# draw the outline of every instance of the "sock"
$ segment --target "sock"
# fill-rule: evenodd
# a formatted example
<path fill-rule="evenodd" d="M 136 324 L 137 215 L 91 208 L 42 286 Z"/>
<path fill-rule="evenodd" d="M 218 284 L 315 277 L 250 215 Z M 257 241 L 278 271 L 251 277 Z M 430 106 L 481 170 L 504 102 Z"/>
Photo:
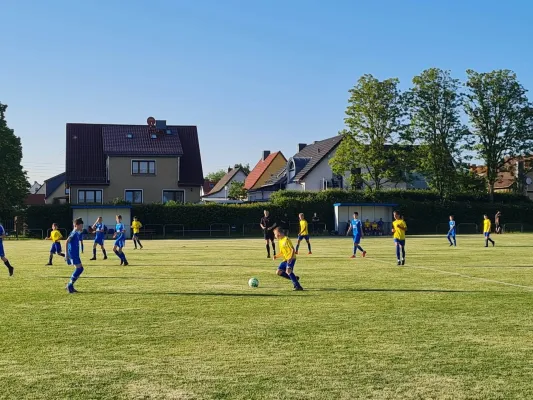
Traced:
<path fill-rule="evenodd" d="M 137 238 L 136 240 L 138 244 L 141 248 L 143 247 L 139 239 Z"/>
<path fill-rule="evenodd" d="M 298 287 L 300 286 L 298 280 L 297 280 L 295 275 L 294 272 L 292 272 L 289 274 L 288 275 L 294 286 L 294 287 Z"/>
<path fill-rule="evenodd" d="M 396 247 L 396 255 L 398 260 L 400 260 L 400 247 L 398 244 Z"/>
<path fill-rule="evenodd" d="M 453 244 L 450 236 L 447 236 L 448 240 L 450 244 Z"/>
<path fill-rule="evenodd" d="M 9 261 L 7 260 L 5 261 L 4 262 L 4 263 L 7 268 L 11 268 L 12 267 Z"/>
<path fill-rule="evenodd" d="M 488 243 L 489 239 L 486 239 L 485 242 L 485 246 L 488 247 Z"/>
<path fill-rule="evenodd" d="M 127 263 L 127 260 L 125 255 L 122 251 L 122 253 L 120 253 L 122 257 L 120 258 L 125 262 L 123 263 Z"/>
<path fill-rule="evenodd" d="M 456 245 L 456 239 L 457 238 L 453 237 L 453 244 Z"/>
<path fill-rule="evenodd" d="M 273 254 L 276 255 L 276 251 L 275 244 L 273 241 L 272 244 Z"/>
<path fill-rule="evenodd" d="M 75 268 L 74 272 L 73 272 L 70 280 L 69 285 L 73 285 L 78 279 L 84 270 L 83 266 L 78 268 Z"/>
<path fill-rule="evenodd" d="M 359 245 L 356 247 L 362 252 L 364 252 L 363 248 Z"/>
<path fill-rule="evenodd" d="M 102 254 L 103 252 L 104 257 L 107 257 L 106 250 L 104 249 L 102 249 Z"/>
<path fill-rule="evenodd" d="M 96 258 L 96 248 L 93 248 L 93 257 Z"/>
<path fill-rule="evenodd" d="M 65 257 L 65 254 L 63 253 L 59 253 L 59 254 L 61 257 Z"/>
<path fill-rule="evenodd" d="M 310 242 L 307 242 L 308 247 L 308 251 L 311 252 L 311 246 Z"/>
<path fill-rule="evenodd" d="M 137 240 L 135 238 L 133 239 L 134 247 L 136 250 L 137 248 Z"/>
<path fill-rule="evenodd" d="M 402 259 L 406 260 L 405 259 L 405 249 L 403 246 L 401 250 L 402 254 Z"/>
<path fill-rule="evenodd" d="M 358 248 L 358 245 L 354 244 L 353 249 L 353 255 L 357 255 L 356 254 Z"/>
<path fill-rule="evenodd" d="M 300 244 L 298 241 L 295 251 L 298 253 Z"/>
<path fill-rule="evenodd" d="M 290 276 L 284 271 L 278 276 L 280 276 L 286 279 L 287 279 L 291 280 Z"/>
<path fill-rule="evenodd" d="M 114 252 L 117 256 L 118 258 L 122 260 L 121 254 L 120 254 L 118 250 L 114 250 Z"/>
<path fill-rule="evenodd" d="M 49 259 L 49 264 L 52 264 L 53 256 L 53 254 L 50 254 Z"/>
<path fill-rule="evenodd" d="M 83 254 L 84 251 L 84 246 L 82 241 L 81 246 L 81 250 Z"/>
<path fill-rule="evenodd" d="M 270 248 L 269 244 L 266 244 L 267 255 L 270 257 Z"/>

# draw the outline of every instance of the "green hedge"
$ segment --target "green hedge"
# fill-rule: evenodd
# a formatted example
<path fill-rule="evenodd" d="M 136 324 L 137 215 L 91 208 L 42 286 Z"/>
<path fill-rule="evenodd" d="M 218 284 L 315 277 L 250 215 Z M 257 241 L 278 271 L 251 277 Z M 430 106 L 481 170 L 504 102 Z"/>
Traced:
<path fill-rule="evenodd" d="M 206 204 L 164 205 L 158 204 L 133 206 L 131 214 L 138 217 L 145 224 L 183 224 L 186 229 L 207 229 L 211 223 L 227 223 L 237 227 L 239 232 L 243 224 L 251 223 L 258 224 L 264 209 L 269 209 L 276 220 L 286 213 L 291 221 L 296 221 L 298 212 L 304 212 L 310 220 L 315 211 L 319 216 L 321 221 L 328 223 L 328 229 L 333 229 L 334 213 L 333 204 L 339 202 L 372 202 L 397 203 L 400 210 L 405 216 L 411 233 L 435 233 L 436 224 L 446 223 L 450 214 L 455 214 L 457 223 L 474 223 L 481 224 L 484 212 L 492 218 L 498 209 L 503 213 L 503 223 L 520 223 L 529 224 L 533 222 L 533 202 L 525 197 L 508 194 L 496 194 L 494 203 L 489 203 L 486 198 L 458 194 L 452 201 L 442 202 L 436 193 L 430 191 L 404 190 L 385 191 L 376 193 L 356 192 L 349 192 L 338 190 L 329 190 L 321 192 L 304 192 L 284 191 L 275 193 L 269 203 L 261 203 L 232 205 Z M 25 214 L 28 227 L 36 229 L 48 229 L 53 221 L 64 227 L 70 226 L 72 213 L 69 205 L 28 206 Z"/>

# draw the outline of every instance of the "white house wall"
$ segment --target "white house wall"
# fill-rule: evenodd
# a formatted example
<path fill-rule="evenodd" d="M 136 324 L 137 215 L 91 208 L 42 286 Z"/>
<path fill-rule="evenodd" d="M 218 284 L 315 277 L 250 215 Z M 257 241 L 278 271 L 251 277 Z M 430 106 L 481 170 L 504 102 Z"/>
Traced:
<path fill-rule="evenodd" d="M 244 172 L 240 171 L 227 183 L 228 188 L 228 192 L 231 184 L 231 182 L 244 182 L 247 176 Z M 227 196 L 226 190 L 223 188 L 222 190 L 216 193 L 205 196 L 204 197 L 204 198 L 213 199 L 226 199 L 226 194 Z"/>
<path fill-rule="evenodd" d="M 331 181 L 334 175 L 329 164 L 329 160 L 335 155 L 336 150 L 333 150 L 332 152 L 312 169 L 311 172 L 306 175 L 304 179 L 306 191 L 318 191 L 323 190 L 323 179 Z M 345 186 L 344 181 L 342 186 Z M 299 189 L 302 190 L 303 188 Z"/>

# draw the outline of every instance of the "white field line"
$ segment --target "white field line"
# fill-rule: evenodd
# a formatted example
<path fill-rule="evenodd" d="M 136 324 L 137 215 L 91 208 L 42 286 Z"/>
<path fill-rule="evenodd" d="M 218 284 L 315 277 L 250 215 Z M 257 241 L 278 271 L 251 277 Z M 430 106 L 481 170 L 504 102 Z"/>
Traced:
<path fill-rule="evenodd" d="M 454 272 L 437 269 L 435 268 L 419 266 L 409 265 L 407 268 L 415 268 L 427 270 L 443 274 L 451 275 L 471 279 L 473 279 L 490 283 L 494 283 L 503 285 L 525 289 L 533 291 L 533 287 L 531 286 L 520 285 L 502 281 L 485 278 Z M 382 260 L 376 259 L 370 259 L 373 261 L 377 261 L 383 263 L 390 264 L 387 262 Z M 399 268 L 406 268 L 406 267 L 396 267 Z"/>

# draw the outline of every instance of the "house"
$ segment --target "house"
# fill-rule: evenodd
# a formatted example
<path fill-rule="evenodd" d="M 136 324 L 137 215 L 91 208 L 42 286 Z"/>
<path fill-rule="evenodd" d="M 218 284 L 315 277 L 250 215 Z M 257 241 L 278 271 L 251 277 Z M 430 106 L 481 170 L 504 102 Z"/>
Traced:
<path fill-rule="evenodd" d="M 65 178 L 66 174 L 64 172 L 46 180 L 37 193 L 44 195 L 44 201 L 46 204 L 50 204 L 67 203 L 69 200 L 69 189 L 65 185 Z"/>
<path fill-rule="evenodd" d="M 37 194 L 39 190 L 42 186 L 42 185 L 37 182 L 37 181 L 33 181 L 35 182 L 31 185 L 29 192 L 31 194 Z"/>
<path fill-rule="evenodd" d="M 533 200 L 533 157 L 516 157 L 512 158 L 508 158 L 505 162 L 505 164 L 499 171 L 494 187 L 494 192 L 519 192 Z M 487 166 L 479 166 L 474 164 L 470 166 L 470 171 L 479 176 L 484 178 L 487 173 Z"/>
<path fill-rule="evenodd" d="M 291 190 L 318 191 L 336 188 L 345 189 L 349 188 L 348 182 L 350 174 L 338 175 L 333 172 L 329 163 L 343 139 L 341 134 L 336 136 L 307 145 L 302 143 L 298 144 L 298 152 L 286 162 L 286 164 L 277 171 L 260 187 L 249 191 L 249 197 L 258 200 L 267 200 L 273 192 L 284 189 Z M 428 187 L 424 178 L 419 175 L 415 175 L 414 180 L 408 183 L 386 183 L 381 186 L 385 189 L 390 189 L 394 188 L 403 189 L 411 188 L 424 189 Z"/>
<path fill-rule="evenodd" d="M 42 194 L 33 193 L 29 193 L 24 200 L 24 205 L 44 205 L 45 203 L 45 196 Z"/>
<path fill-rule="evenodd" d="M 206 179 L 205 178 L 203 185 L 201 189 L 201 194 L 200 192 L 201 197 L 205 196 L 206 195 L 213 189 L 216 184 L 216 182 L 210 181 Z"/>
<path fill-rule="evenodd" d="M 147 125 L 124 125 L 102 124 L 68 123 L 66 127 L 66 173 L 65 182 L 70 191 L 70 202 L 74 204 L 95 205 L 121 201 L 125 201 L 133 204 L 166 202 L 172 200 L 180 203 L 200 201 L 200 191 L 204 181 L 197 130 L 196 126 L 167 126 L 165 121 L 157 121 L 150 116 Z"/>
<path fill-rule="evenodd" d="M 247 175 L 241 168 L 228 168 L 228 172 L 226 174 L 213 188 L 208 194 L 202 197 L 203 201 L 225 202 L 229 202 L 228 195 L 229 189 L 232 182 L 245 182 Z"/>
<path fill-rule="evenodd" d="M 269 153 L 271 151 L 263 151 L 261 158 L 246 178 L 244 188 L 250 193 L 247 200 L 251 201 L 262 200 L 261 196 L 256 195 L 262 193 L 255 191 L 262 187 L 271 177 L 274 174 L 279 170 L 286 165 L 287 161 L 284 155 L 280 152 Z"/>

